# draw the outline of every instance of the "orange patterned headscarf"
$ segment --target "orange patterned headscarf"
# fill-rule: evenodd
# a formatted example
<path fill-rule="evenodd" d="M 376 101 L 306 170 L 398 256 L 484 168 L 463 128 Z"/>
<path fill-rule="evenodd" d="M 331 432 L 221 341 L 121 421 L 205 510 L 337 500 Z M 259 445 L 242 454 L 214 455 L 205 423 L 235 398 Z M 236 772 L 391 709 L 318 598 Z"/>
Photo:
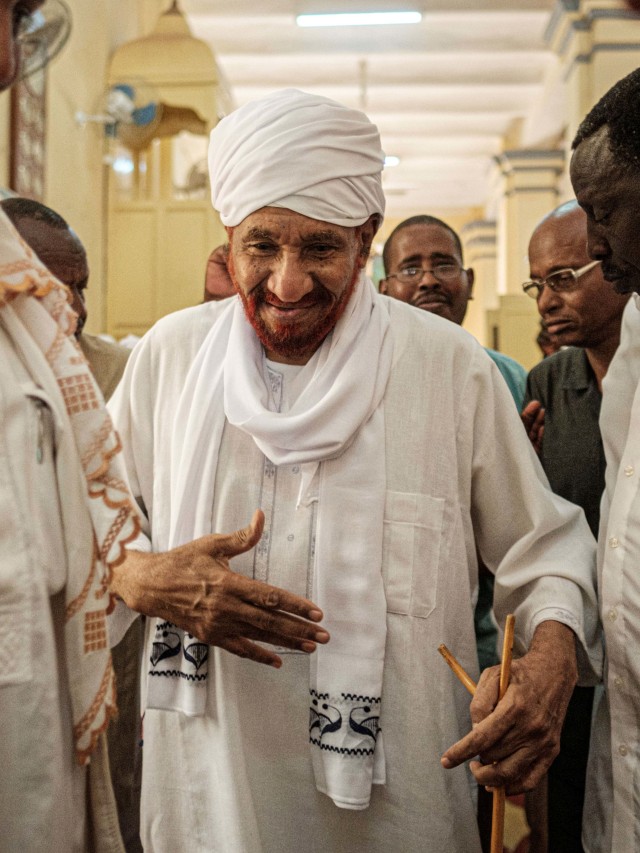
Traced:
<path fill-rule="evenodd" d="M 66 290 L 49 272 L 15 230 L 4 214 L 0 214 L 0 309 L 3 325 L 36 382 L 49 394 L 60 429 L 57 436 L 58 465 L 65 468 L 65 481 L 59 483 L 61 519 L 67 554 L 65 634 L 66 657 L 70 688 L 76 755 L 79 764 L 86 764 L 101 732 L 105 730 L 115 708 L 115 685 L 105 619 L 113 604 L 109 587 L 112 568 L 125 558 L 125 545 L 138 535 L 139 521 L 119 467 L 120 441 L 106 409 L 102 395 L 75 340 L 76 316 L 70 306 Z M 85 507 L 93 534 L 93 543 L 78 540 L 76 509 Z M 74 506 L 71 495 L 80 496 Z"/>

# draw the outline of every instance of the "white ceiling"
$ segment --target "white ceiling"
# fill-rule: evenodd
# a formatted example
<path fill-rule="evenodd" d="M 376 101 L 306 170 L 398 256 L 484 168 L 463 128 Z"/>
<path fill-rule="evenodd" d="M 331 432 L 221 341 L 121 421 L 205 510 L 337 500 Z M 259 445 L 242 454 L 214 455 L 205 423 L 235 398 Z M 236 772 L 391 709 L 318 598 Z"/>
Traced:
<path fill-rule="evenodd" d="M 555 114 L 541 108 L 546 83 L 554 79 L 557 59 L 545 46 L 544 37 L 554 0 L 394 0 L 361 0 L 262 0 L 180 0 L 194 34 L 209 43 L 226 78 L 237 106 L 275 89 L 291 86 L 332 97 L 346 104 L 364 109 L 381 130 L 384 151 L 401 159 L 399 166 L 385 170 L 384 180 L 390 218 L 419 212 L 464 210 L 484 206 L 487 198 L 493 156 L 501 151 L 504 135 L 517 126 L 524 130 L 524 141 L 533 147 L 562 129 L 562 99 L 554 96 Z M 424 13 L 421 25 L 329 29 L 299 29 L 294 22 L 299 12 L 380 10 L 417 9 Z"/>

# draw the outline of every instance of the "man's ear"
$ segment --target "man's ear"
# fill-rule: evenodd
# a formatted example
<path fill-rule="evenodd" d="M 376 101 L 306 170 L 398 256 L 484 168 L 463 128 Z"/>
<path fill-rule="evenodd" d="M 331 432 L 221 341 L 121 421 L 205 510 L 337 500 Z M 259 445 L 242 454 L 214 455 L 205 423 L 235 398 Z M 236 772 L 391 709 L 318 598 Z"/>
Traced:
<path fill-rule="evenodd" d="M 379 291 L 382 295 L 387 293 L 387 280 L 388 279 L 384 278 L 378 282 Z"/>
<path fill-rule="evenodd" d="M 376 213 L 370 216 L 366 222 L 359 226 L 359 237 L 361 246 L 359 259 L 361 267 L 364 267 L 370 254 L 372 243 L 381 223 L 381 216 Z"/>
<path fill-rule="evenodd" d="M 468 268 L 466 271 L 467 275 L 468 285 L 468 298 L 473 300 L 473 288 L 475 280 L 475 274 L 473 268 Z"/>

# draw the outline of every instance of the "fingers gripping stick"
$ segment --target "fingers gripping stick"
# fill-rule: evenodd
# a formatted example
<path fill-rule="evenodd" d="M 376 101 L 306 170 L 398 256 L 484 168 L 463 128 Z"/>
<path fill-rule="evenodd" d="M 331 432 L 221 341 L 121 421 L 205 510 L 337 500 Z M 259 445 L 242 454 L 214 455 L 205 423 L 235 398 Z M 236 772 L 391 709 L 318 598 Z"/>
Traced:
<path fill-rule="evenodd" d="M 504 820 L 505 804 L 505 791 L 504 787 L 493 789 L 492 828 L 490 853 L 503 853 Z M 515 616 L 511 613 L 506 619 L 500 675 L 498 701 L 502 700 L 509 685 L 515 626 Z M 441 644 L 438 650 L 459 680 L 471 695 L 475 694 L 476 684 L 466 672 L 446 646 Z"/>

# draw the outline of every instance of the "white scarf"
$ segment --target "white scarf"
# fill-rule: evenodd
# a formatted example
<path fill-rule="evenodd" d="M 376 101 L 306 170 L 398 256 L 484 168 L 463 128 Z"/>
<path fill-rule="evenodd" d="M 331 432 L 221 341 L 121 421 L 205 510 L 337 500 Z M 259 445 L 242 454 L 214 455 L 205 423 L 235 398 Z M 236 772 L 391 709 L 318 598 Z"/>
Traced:
<path fill-rule="evenodd" d="M 323 625 L 332 636 L 327 646 L 319 646 L 311 659 L 310 739 L 316 786 L 341 807 L 360 809 L 368 807 L 372 783 L 384 783 L 384 759 L 379 721 L 386 631 L 386 604 L 381 574 L 385 473 L 383 398 L 391 367 L 393 347 L 388 314 L 376 297 L 372 283 L 363 275 L 334 331 L 322 344 L 318 356 L 302 369 L 305 388 L 287 413 L 272 412 L 264 376 L 264 353 L 238 299 L 233 301 L 213 326 L 191 367 L 176 412 L 171 452 L 171 518 L 169 547 L 175 547 L 210 532 L 216 467 L 225 420 L 251 435 L 259 448 L 275 465 L 302 465 L 301 498 L 303 502 L 315 473 L 319 470 L 318 512 L 313 599 L 325 614 Z M 202 649 L 197 653 L 179 628 L 159 622 L 152 657 L 148 693 L 148 706 L 196 715 L 205 713 L 208 656 Z"/>
<path fill-rule="evenodd" d="M 125 545 L 136 537 L 139 531 L 138 519 L 118 465 L 120 443 L 88 365 L 73 335 L 77 318 L 69 305 L 67 291 L 48 271 L 2 213 L 0 217 L 0 309 L 3 325 L 31 374 L 50 399 L 58 431 L 56 449 L 57 468 L 65 473 L 65 481 L 61 483 L 61 518 L 67 557 L 67 576 L 65 588 L 65 644 L 73 720 L 76 757 L 80 764 L 86 764 L 115 711 L 115 687 L 105 618 L 112 606 L 109 584 L 112 567 L 125 559 Z M 87 548 L 87 539 L 78 536 L 79 513 L 88 514 L 87 524 L 93 531 L 93 552 Z"/>

